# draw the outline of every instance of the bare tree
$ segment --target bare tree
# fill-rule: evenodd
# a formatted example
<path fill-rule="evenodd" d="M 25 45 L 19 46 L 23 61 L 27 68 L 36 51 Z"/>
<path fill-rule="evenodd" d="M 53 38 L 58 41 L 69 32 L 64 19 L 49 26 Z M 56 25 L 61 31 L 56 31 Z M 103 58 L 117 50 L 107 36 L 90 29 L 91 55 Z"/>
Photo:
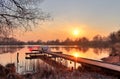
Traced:
<path fill-rule="evenodd" d="M 22 29 L 24 28 L 26 30 L 30 29 L 32 26 L 30 25 L 39 21 L 43 21 L 49 18 L 50 17 L 49 14 L 45 13 L 40 9 L 38 7 L 40 6 L 36 6 L 37 3 L 42 1 L 44 0 L 0 0 L 0 36 L 7 36 L 11 34 L 12 32 L 13 34 L 13 30 L 16 29 L 22 28 Z"/>

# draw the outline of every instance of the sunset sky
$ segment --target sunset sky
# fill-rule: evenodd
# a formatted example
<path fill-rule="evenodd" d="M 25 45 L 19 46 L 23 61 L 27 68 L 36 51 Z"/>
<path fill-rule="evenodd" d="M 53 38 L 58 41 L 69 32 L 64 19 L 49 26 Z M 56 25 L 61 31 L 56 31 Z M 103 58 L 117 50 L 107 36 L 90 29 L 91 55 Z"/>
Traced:
<path fill-rule="evenodd" d="M 114 31 L 117 31 L 120 27 L 120 0 L 45 0 L 38 6 L 44 11 L 50 13 L 53 20 L 47 21 L 38 25 L 38 27 L 33 29 L 31 32 L 21 33 L 16 36 L 18 39 L 26 41 L 29 40 L 36 40 L 40 39 L 44 41 L 55 39 L 58 39 L 56 38 L 63 40 L 67 38 L 68 37 L 72 39 L 85 36 L 91 39 L 94 36 L 98 34 L 99 34 L 102 36 L 106 36 L 110 33 Z M 75 36 L 74 30 L 78 30 L 78 34 L 76 35 Z"/>

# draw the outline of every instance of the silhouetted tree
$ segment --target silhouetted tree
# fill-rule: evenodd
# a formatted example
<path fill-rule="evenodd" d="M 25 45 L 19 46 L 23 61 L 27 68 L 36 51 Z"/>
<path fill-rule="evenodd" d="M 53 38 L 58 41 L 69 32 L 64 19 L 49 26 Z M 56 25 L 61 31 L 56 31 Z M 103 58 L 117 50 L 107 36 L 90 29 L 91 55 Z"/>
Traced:
<path fill-rule="evenodd" d="M 86 37 L 82 37 L 79 41 L 84 43 L 89 41 Z"/>
<path fill-rule="evenodd" d="M 42 44 L 42 40 L 38 40 L 37 39 L 36 44 Z"/>
<path fill-rule="evenodd" d="M 117 40 L 115 33 L 111 33 L 109 37 L 110 39 L 110 41 L 111 43 L 115 43 Z"/>
<path fill-rule="evenodd" d="M 60 44 L 60 40 L 58 39 L 56 39 L 55 42 L 55 44 Z"/>
<path fill-rule="evenodd" d="M 10 35 L 13 31 L 13 30 L 19 28 L 17 29 L 22 28 L 22 29 L 24 28 L 26 30 L 30 29 L 33 25 L 31 24 L 34 24 L 40 20 L 41 21 L 43 21 L 49 18 L 49 14 L 45 13 L 38 8 L 40 6 L 37 6 L 38 3 L 44 0 L 0 0 L 0 35 L 2 36 L 6 36 Z"/>
<path fill-rule="evenodd" d="M 73 44 L 73 41 L 69 38 L 65 38 L 67 39 L 63 41 L 63 44 L 68 44 L 69 45 Z"/>
<path fill-rule="evenodd" d="M 84 37 L 80 38 L 79 37 L 78 41 L 74 41 L 76 42 L 76 44 L 84 46 L 88 45 L 89 41 L 88 38 Z"/>
<path fill-rule="evenodd" d="M 28 41 L 27 44 L 32 45 L 37 44 L 32 40 L 30 41 Z"/>
<path fill-rule="evenodd" d="M 98 42 L 96 41 L 102 41 L 102 37 L 99 35 L 97 35 L 93 37 L 93 41 L 96 42 L 94 41 Z"/>
<path fill-rule="evenodd" d="M 8 38 L 9 37 L 0 37 L 0 45 L 21 45 L 26 44 L 24 42 L 16 39 L 12 37 Z"/>
<path fill-rule="evenodd" d="M 119 29 L 116 33 L 116 38 L 117 40 L 116 41 L 120 43 L 120 31 Z"/>
<path fill-rule="evenodd" d="M 109 36 L 110 42 L 113 44 L 117 42 L 120 42 L 120 29 L 119 31 L 111 33 Z"/>

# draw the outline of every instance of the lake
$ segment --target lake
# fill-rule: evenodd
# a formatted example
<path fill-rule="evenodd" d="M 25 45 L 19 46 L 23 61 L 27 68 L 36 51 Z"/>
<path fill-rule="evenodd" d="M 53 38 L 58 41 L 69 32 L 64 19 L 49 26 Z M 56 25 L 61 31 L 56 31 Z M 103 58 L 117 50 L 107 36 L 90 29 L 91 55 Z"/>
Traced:
<path fill-rule="evenodd" d="M 29 60 L 25 59 L 25 53 L 30 52 L 28 48 L 29 45 L 21 46 L 17 46 L 13 45 L 11 46 L 0 46 L 0 64 L 5 65 L 8 63 L 15 63 L 16 67 L 17 67 L 17 71 L 20 73 L 24 73 L 24 72 L 36 70 L 36 66 L 40 65 L 41 67 L 45 65 L 49 65 L 42 60 L 40 59 Z M 69 45 L 47 45 L 50 47 L 51 51 L 56 51 L 54 52 L 58 51 L 56 52 L 60 51 L 64 53 L 65 54 L 73 55 L 74 56 L 76 54 L 80 57 L 92 59 L 96 60 L 101 61 L 102 58 L 107 57 L 109 56 L 111 52 L 111 48 L 90 48 L 84 47 L 84 48 L 79 46 L 73 45 L 69 46 L 71 45 L 67 46 Z M 71 67 L 75 65 L 72 63 L 70 62 L 72 61 L 67 61 L 69 62 L 63 62 L 63 64 L 69 66 L 67 67 Z M 17 59 L 17 53 L 19 53 L 19 62 Z"/>

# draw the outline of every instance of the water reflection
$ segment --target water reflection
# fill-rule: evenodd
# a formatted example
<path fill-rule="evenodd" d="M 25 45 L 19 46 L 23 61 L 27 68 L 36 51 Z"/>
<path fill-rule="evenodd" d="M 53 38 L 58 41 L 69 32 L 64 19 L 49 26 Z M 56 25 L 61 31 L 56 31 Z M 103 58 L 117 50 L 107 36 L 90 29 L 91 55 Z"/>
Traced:
<path fill-rule="evenodd" d="M 5 65 L 8 63 L 14 63 L 15 62 L 17 58 L 16 57 L 16 53 L 20 51 L 20 50 L 24 48 L 24 46 L 18 45 L 20 46 L 16 45 L 11 45 L 13 46 L 7 45 L 3 45 L 5 46 L 0 46 L 0 64 Z"/>
<path fill-rule="evenodd" d="M 59 46 L 55 47 L 51 47 L 52 51 L 59 51 L 63 52 L 65 54 L 73 55 L 74 56 L 76 52 L 79 56 L 80 57 L 87 58 L 96 60 L 100 60 L 105 57 L 108 57 L 111 50 L 109 49 L 111 48 L 90 48 L 86 47 L 74 46 L 66 47 L 62 46 Z M 58 49 L 59 49 L 60 50 L 58 50 Z"/>
<path fill-rule="evenodd" d="M 45 65 L 42 63 L 46 63 L 44 61 L 40 59 L 30 60 L 26 60 L 25 58 L 25 54 L 26 52 L 30 52 L 27 45 L 26 47 L 25 45 L 24 49 L 22 45 L 22 47 L 20 46 L 21 47 L 17 46 L 18 47 L 12 46 L 1 46 L 0 49 L 0 64 L 5 65 L 8 63 L 15 63 L 16 67 L 17 67 L 17 71 L 20 73 L 22 73 L 26 71 L 34 71 L 34 72 L 38 69 L 40 68 L 38 67 L 42 65 L 40 64 Z M 66 54 L 73 55 L 73 57 L 75 53 L 78 53 L 78 56 L 81 57 L 92 59 L 97 60 L 101 60 L 101 59 L 109 56 L 111 51 L 110 48 L 101 49 L 97 48 L 93 49 L 93 48 L 84 47 L 84 48 L 77 46 L 62 46 L 56 45 L 58 46 L 54 45 L 55 46 L 51 45 L 53 46 L 48 46 L 50 47 L 52 51 L 56 52 L 57 50 L 57 52 L 60 51 L 64 53 L 62 54 Z M 71 61 L 67 61 L 69 60 L 65 61 L 64 59 L 61 59 L 57 58 L 57 60 L 56 58 L 57 62 L 61 63 L 66 66 L 72 68 L 74 65 L 75 64 Z M 19 53 L 19 61 L 18 63 L 17 53 Z M 50 66 L 51 68 L 53 67 L 51 66 Z"/>
<path fill-rule="evenodd" d="M 88 51 L 90 49 L 88 47 L 84 47 L 74 46 L 67 46 L 69 47 L 65 46 L 59 46 L 61 47 L 58 46 L 56 47 L 51 47 L 53 51 L 54 50 L 58 51 L 62 49 L 62 50 L 66 50 L 66 52 L 70 52 L 72 50 L 70 49 L 75 49 L 84 53 Z"/>
<path fill-rule="evenodd" d="M 21 45 L 17 46 L 11 46 L 7 45 L 9 46 L 6 45 L 4 46 L 0 46 L 0 54 L 11 53 L 13 53 L 20 50 L 21 49 L 25 47 L 23 46 L 19 46 Z"/>

